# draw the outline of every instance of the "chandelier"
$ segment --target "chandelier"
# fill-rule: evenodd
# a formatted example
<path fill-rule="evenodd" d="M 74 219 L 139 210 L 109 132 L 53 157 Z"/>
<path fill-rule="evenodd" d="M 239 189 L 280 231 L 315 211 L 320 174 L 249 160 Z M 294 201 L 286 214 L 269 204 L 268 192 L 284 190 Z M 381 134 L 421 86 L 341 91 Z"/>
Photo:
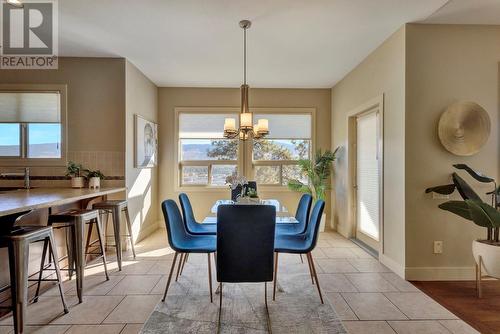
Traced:
<path fill-rule="evenodd" d="M 226 118 L 224 125 L 224 137 L 226 138 L 233 139 L 238 137 L 242 140 L 246 140 L 252 138 L 259 139 L 269 134 L 269 125 L 267 119 L 259 119 L 257 124 L 253 124 L 253 114 L 250 112 L 248 100 L 249 87 L 246 81 L 246 35 L 247 29 L 249 29 L 251 25 L 251 21 L 247 20 L 243 20 L 239 22 L 239 26 L 244 30 L 244 82 L 240 89 L 241 93 L 241 110 L 239 118 L 239 129 L 236 128 L 236 118 Z"/>

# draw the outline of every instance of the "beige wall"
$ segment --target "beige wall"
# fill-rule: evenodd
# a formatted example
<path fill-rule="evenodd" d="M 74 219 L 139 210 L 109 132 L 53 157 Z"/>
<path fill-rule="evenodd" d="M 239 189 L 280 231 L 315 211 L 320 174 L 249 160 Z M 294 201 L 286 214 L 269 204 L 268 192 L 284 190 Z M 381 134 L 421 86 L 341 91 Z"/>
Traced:
<path fill-rule="evenodd" d="M 473 278 L 473 258 L 471 252 L 472 239 L 484 237 L 484 231 L 473 224 L 437 208 L 441 200 L 434 200 L 424 193 L 425 188 L 447 182 L 454 163 L 465 163 L 493 177 L 500 178 L 499 161 L 499 79 L 498 64 L 500 60 L 500 26 L 414 25 L 407 25 L 407 59 L 406 142 L 406 255 L 407 277 L 411 279 L 450 279 L 466 277 Z M 491 136 L 485 147 L 476 155 L 469 157 L 458 157 L 446 151 L 441 145 L 437 136 L 437 123 L 441 114 L 448 105 L 459 100 L 473 101 L 484 107 L 488 112 L 492 122 Z M 433 254 L 433 240 L 444 240 L 444 253 L 439 255 Z M 473 185 L 479 194 L 484 194 L 488 189 L 467 177 L 464 178 Z"/>
<path fill-rule="evenodd" d="M 159 173 L 160 177 L 159 196 L 161 201 L 170 198 L 177 199 L 178 194 L 174 188 L 174 169 L 176 165 L 174 154 L 175 142 L 175 135 L 174 122 L 175 116 L 174 107 L 238 107 L 240 103 L 239 89 L 206 88 L 159 88 L 159 95 L 160 151 L 160 168 Z M 311 107 L 316 108 L 316 138 L 317 148 L 330 149 L 331 140 L 330 115 L 330 90 L 324 89 L 250 89 L 250 106 L 255 107 Z M 196 215 L 199 220 L 208 214 L 211 205 L 219 198 L 229 198 L 229 192 L 226 188 L 211 193 L 191 191 L 189 194 L 192 200 Z M 263 197 L 280 199 L 291 210 L 295 210 L 298 199 L 300 195 L 287 191 L 281 192 L 260 192 Z M 329 217 L 329 209 L 326 213 Z"/>
<path fill-rule="evenodd" d="M 67 85 L 68 159 L 83 163 L 87 168 L 100 169 L 106 176 L 124 176 L 125 128 L 125 60 L 114 58 L 59 58 L 59 70 L 0 70 L 0 84 L 58 84 Z M 33 175 L 64 175 L 66 167 L 46 169 L 33 168 Z"/>
<path fill-rule="evenodd" d="M 342 146 L 334 182 L 333 201 L 334 222 L 338 231 L 348 237 L 352 236 L 353 222 L 349 219 L 348 204 L 348 196 L 347 133 L 347 119 L 350 112 L 367 102 L 383 94 L 384 98 L 384 134 L 383 138 L 384 152 L 384 206 L 383 210 L 384 230 L 384 251 L 381 259 L 394 270 L 401 273 L 404 266 L 405 256 L 404 247 L 404 163 L 405 85 L 405 65 L 404 61 L 405 47 L 405 29 L 401 28 L 372 53 L 332 89 L 332 147 Z"/>
<path fill-rule="evenodd" d="M 133 234 L 135 239 L 141 239 L 157 229 L 158 225 L 158 167 L 141 169 L 135 167 L 134 144 L 134 115 L 139 115 L 153 122 L 158 122 L 158 88 L 132 64 L 126 61 L 126 157 L 125 161 L 127 194 L 129 210 L 132 223 Z"/>

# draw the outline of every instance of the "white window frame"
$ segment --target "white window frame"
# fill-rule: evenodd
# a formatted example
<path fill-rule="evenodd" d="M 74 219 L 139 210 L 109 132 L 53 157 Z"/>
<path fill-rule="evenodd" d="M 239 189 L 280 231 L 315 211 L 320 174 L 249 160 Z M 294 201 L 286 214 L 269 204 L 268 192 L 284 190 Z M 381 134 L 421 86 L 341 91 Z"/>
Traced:
<path fill-rule="evenodd" d="M 208 182 L 210 182 L 211 165 L 221 165 L 234 164 L 235 161 L 228 160 L 181 161 L 180 156 L 179 120 L 180 114 L 188 113 L 197 114 L 234 114 L 235 118 L 239 117 L 240 107 L 174 107 L 175 117 L 175 122 L 174 126 L 175 134 L 174 157 L 175 157 L 174 180 L 174 189 L 176 192 L 189 191 L 199 192 L 210 191 L 216 191 L 227 192 L 227 186 L 200 185 L 183 185 L 181 170 L 183 166 L 208 166 Z M 293 165 L 298 163 L 298 160 L 276 161 L 253 161 L 253 154 L 252 150 L 253 144 L 252 140 L 246 141 L 239 141 L 237 167 L 240 174 L 245 175 L 249 180 L 254 180 L 254 167 L 262 165 Z M 307 114 L 311 115 L 311 133 L 310 158 L 315 151 L 316 143 L 316 108 L 250 108 L 250 111 L 255 114 L 273 114 L 286 115 Z M 259 192 L 271 191 L 274 192 L 282 192 L 289 191 L 288 187 L 281 185 L 259 184 Z M 272 125 L 270 125 L 270 131 L 272 131 Z"/>
<path fill-rule="evenodd" d="M 20 143 L 21 147 L 20 152 L 20 156 L 0 156 L 0 166 L 11 167 L 22 167 L 45 166 L 49 167 L 56 166 L 66 166 L 67 162 L 67 85 L 37 84 L 0 84 L 0 92 L 14 92 L 22 93 L 26 92 L 51 93 L 58 93 L 60 97 L 60 113 L 61 135 L 61 157 L 57 158 L 31 158 L 27 157 L 28 141 L 27 125 L 32 123 L 20 122 Z"/>
<path fill-rule="evenodd" d="M 174 182 L 176 191 L 215 191 L 222 190 L 227 192 L 227 186 L 218 186 L 210 184 L 211 178 L 211 167 L 214 165 L 232 165 L 236 164 L 240 174 L 243 169 L 242 160 L 242 146 L 239 142 L 238 149 L 238 156 L 237 160 L 196 160 L 182 161 L 181 158 L 179 127 L 180 123 L 179 120 L 181 114 L 234 114 L 234 118 L 238 117 L 239 109 L 237 108 L 216 108 L 208 107 L 204 108 L 188 107 L 177 107 L 175 110 L 175 148 L 174 153 L 176 164 L 174 171 Z M 182 184 L 182 175 L 181 171 L 184 166 L 208 167 L 208 184 Z M 209 140 L 213 138 L 205 138 Z M 221 133 L 223 130 L 221 127 Z"/>
<path fill-rule="evenodd" d="M 311 119 L 311 130 L 310 128 L 311 138 L 283 138 L 269 139 L 272 140 L 310 140 L 309 154 L 309 158 L 312 158 L 315 151 L 316 121 L 315 123 L 316 112 L 316 108 L 255 108 L 250 110 L 256 114 L 262 114 L 291 115 L 310 115 Z M 255 167 L 260 166 L 279 166 L 280 174 L 279 184 L 259 184 L 259 190 L 268 191 L 288 191 L 288 187 L 283 184 L 283 166 L 292 165 L 298 165 L 298 160 L 253 160 L 253 145 L 252 141 L 248 141 L 250 145 L 249 150 L 249 156 L 246 161 L 252 164 L 247 165 L 247 169 L 252 180 L 255 180 Z M 272 131 L 272 125 L 270 125 L 270 131 Z"/>

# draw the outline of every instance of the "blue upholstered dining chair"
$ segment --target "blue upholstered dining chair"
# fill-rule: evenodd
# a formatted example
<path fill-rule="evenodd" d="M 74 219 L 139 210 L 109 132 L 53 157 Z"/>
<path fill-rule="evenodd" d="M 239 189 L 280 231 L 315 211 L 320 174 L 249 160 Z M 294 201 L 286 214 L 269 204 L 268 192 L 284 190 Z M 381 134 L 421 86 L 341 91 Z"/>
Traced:
<path fill-rule="evenodd" d="M 169 274 L 164 294 L 162 301 L 165 301 L 175 265 L 179 254 L 181 254 L 181 258 L 179 261 L 179 269 L 182 262 L 182 254 L 199 253 L 207 253 L 208 259 L 208 273 L 210 296 L 211 303 L 213 302 L 212 289 L 212 278 L 210 254 L 216 252 L 216 236 L 212 235 L 192 235 L 187 231 L 183 222 L 181 214 L 177 205 L 174 200 L 165 200 L 162 204 L 162 209 L 166 226 L 168 239 L 171 248 L 176 252 L 173 261 Z"/>
<path fill-rule="evenodd" d="M 318 200 L 314 206 L 311 215 L 309 223 L 304 233 L 295 235 L 276 235 L 275 242 L 275 259 L 274 263 L 275 267 L 274 273 L 275 277 L 273 289 L 273 300 L 275 300 L 276 290 L 276 285 L 278 266 L 278 253 L 306 254 L 307 256 L 312 281 L 317 283 L 316 284 L 322 305 L 323 303 L 323 299 L 311 251 L 315 248 L 317 242 L 320 223 L 325 204 L 324 200 Z"/>
<path fill-rule="evenodd" d="M 300 200 L 296 212 L 295 217 L 299 223 L 284 223 L 276 225 L 276 234 L 281 235 L 288 234 L 286 235 L 300 234 L 305 232 L 308 224 L 310 211 L 312 203 L 312 196 L 309 194 L 303 194 Z"/>
<path fill-rule="evenodd" d="M 189 197 L 184 192 L 179 195 L 179 202 L 180 202 L 183 215 L 183 221 L 188 233 L 195 235 L 216 235 L 216 224 L 201 224 L 196 221 L 192 207 Z"/>
<path fill-rule="evenodd" d="M 220 326 L 222 314 L 223 283 L 245 283 L 265 282 L 265 303 L 268 320 L 269 316 L 267 305 L 267 282 L 273 281 L 273 257 L 275 234 L 276 207 L 267 205 L 222 205 L 218 208 L 217 219 L 217 259 L 216 263 L 217 269 L 217 280 L 219 284 L 220 298 L 218 330 Z"/>

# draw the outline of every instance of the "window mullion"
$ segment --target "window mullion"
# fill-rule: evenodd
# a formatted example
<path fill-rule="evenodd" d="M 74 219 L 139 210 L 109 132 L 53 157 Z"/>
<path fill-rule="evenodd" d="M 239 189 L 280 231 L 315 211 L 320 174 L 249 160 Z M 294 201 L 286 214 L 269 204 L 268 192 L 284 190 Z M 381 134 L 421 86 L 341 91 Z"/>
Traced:
<path fill-rule="evenodd" d="M 207 175 L 208 179 L 207 181 L 207 185 L 212 185 L 211 181 L 212 177 L 211 179 L 212 171 L 212 163 L 209 163 L 208 166 L 208 171 Z"/>
<path fill-rule="evenodd" d="M 28 141 L 29 141 L 27 128 L 27 124 L 25 123 L 21 123 L 20 126 L 21 126 L 21 130 L 20 132 L 21 136 L 20 141 L 21 139 L 21 158 L 27 158 L 28 156 Z"/>

